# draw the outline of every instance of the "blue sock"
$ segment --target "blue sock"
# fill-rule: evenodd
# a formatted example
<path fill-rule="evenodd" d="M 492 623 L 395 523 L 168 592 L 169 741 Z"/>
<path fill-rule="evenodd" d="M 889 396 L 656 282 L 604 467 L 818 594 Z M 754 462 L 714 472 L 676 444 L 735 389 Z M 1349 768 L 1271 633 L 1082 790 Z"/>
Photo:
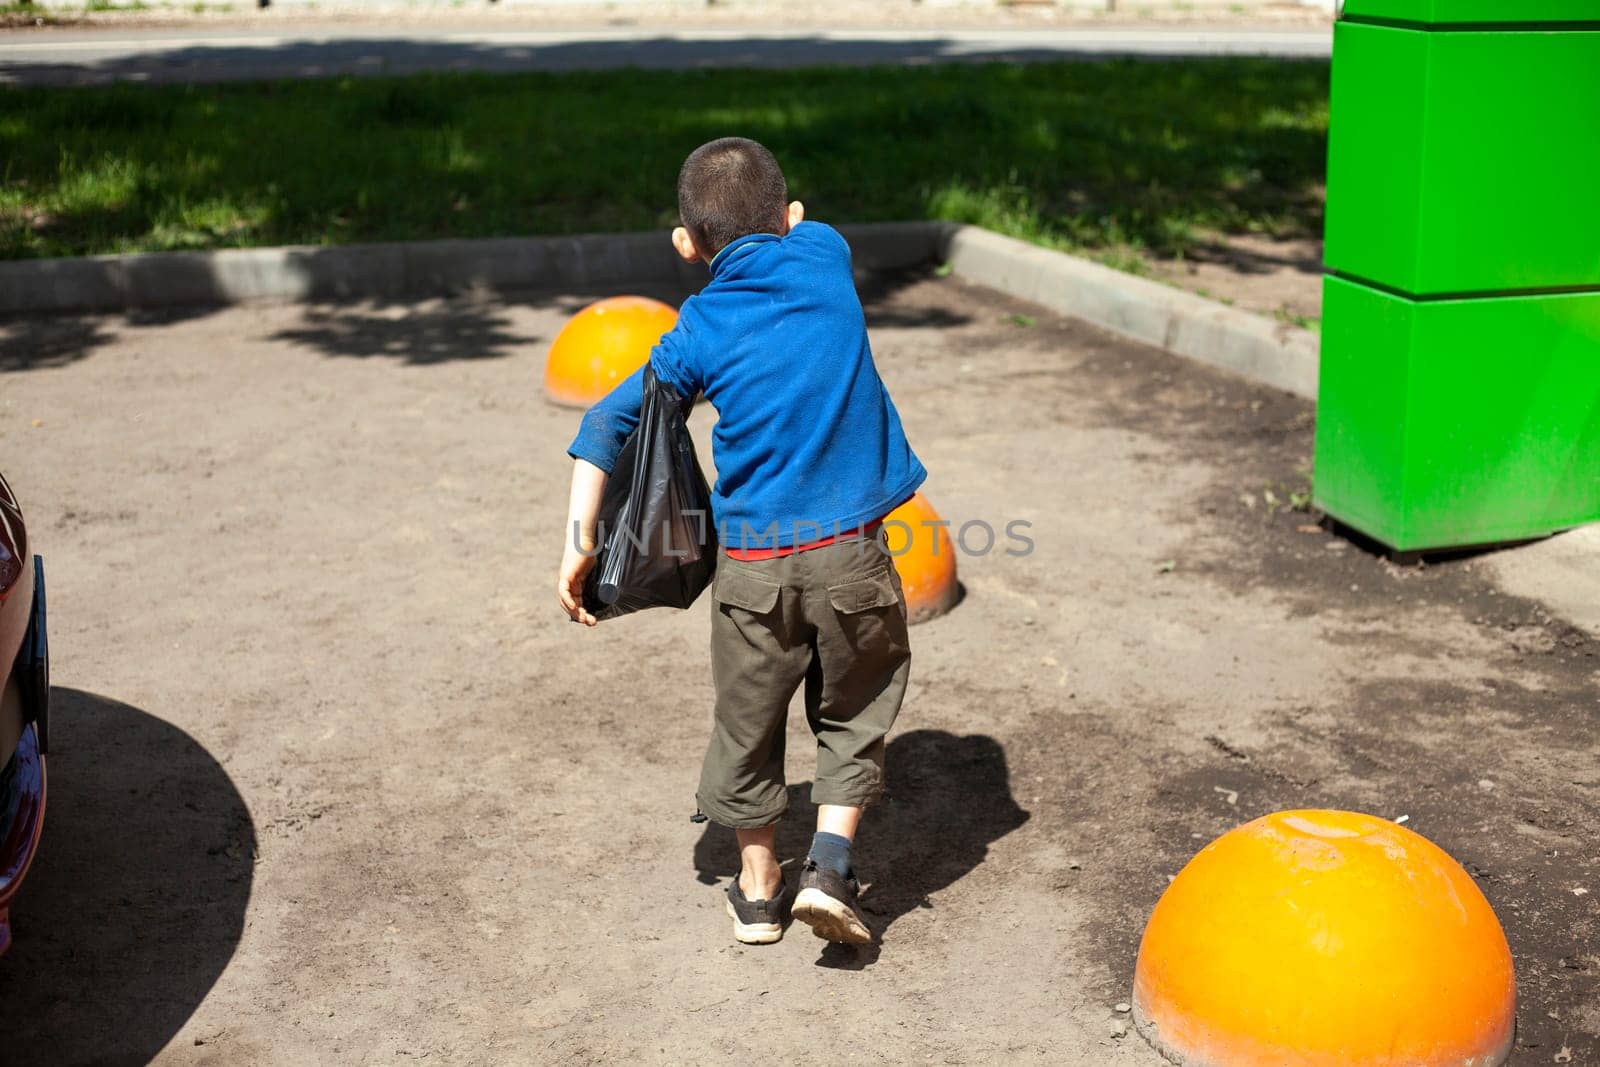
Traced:
<path fill-rule="evenodd" d="M 848 877 L 851 869 L 850 860 L 851 840 L 842 836 L 819 831 L 814 836 L 808 858 L 815 862 L 817 866 L 831 869 L 842 877 Z"/>

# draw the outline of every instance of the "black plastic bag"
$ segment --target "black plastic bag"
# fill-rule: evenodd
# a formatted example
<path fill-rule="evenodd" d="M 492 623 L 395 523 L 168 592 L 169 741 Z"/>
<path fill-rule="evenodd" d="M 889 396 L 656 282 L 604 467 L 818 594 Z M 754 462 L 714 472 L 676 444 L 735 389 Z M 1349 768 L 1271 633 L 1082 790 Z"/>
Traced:
<path fill-rule="evenodd" d="M 34 572 L 33 601 L 29 624 L 13 668 L 23 705 L 24 719 L 35 723 L 40 753 L 48 752 L 50 684 L 44 565 L 42 557 L 35 554 L 33 558 Z"/>
<path fill-rule="evenodd" d="M 686 416 L 694 404 L 657 379 L 652 367 L 646 366 L 639 423 L 622 448 L 603 494 L 597 529 L 599 555 L 584 584 L 584 607 L 598 619 L 610 619 L 652 607 L 688 608 L 712 580 L 719 546 L 711 513 L 711 494 L 686 426 Z"/>

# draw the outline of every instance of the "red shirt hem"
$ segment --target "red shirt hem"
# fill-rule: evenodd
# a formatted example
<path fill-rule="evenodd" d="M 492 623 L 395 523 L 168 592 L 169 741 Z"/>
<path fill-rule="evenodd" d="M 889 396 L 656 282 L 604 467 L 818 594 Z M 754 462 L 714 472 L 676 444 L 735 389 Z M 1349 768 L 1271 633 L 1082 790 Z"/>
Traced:
<path fill-rule="evenodd" d="M 725 553 L 732 559 L 744 562 L 757 561 L 779 558 L 853 539 L 859 535 L 874 535 L 883 523 L 881 518 L 846 531 L 817 540 L 798 545 L 779 547 L 741 548 L 724 548 Z"/>

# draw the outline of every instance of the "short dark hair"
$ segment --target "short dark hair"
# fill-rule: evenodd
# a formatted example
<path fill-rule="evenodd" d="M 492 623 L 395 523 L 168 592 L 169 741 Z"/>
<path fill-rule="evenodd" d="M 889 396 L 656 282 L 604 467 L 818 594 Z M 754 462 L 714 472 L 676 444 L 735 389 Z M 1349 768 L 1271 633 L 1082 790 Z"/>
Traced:
<path fill-rule="evenodd" d="M 714 256 L 732 241 L 753 233 L 781 233 L 787 210 L 787 188 L 784 176 L 773 154 L 758 142 L 740 137 L 724 137 L 701 145 L 688 156 L 680 171 L 677 184 L 680 217 L 699 251 L 707 257 Z"/>

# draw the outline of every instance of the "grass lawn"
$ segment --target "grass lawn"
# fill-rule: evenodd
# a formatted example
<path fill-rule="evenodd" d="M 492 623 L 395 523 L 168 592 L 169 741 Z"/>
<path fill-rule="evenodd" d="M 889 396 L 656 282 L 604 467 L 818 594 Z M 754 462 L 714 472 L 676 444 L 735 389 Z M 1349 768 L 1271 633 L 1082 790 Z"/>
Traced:
<path fill-rule="evenodd" d="M 1180 62 L 1115 61 L 776 71 L 640 71 L 512 75 L 443 75 L 251 84 L 0 90 L 0 258 L 418 238 L 636 230 L 673 224 L 675 173 L 688 149 L 729 132 L 755 137 L 774 149 L 810 216 L 832 222 L 932 218 L 975 223 L 1047 245 L 1093 251 L 1108 262 L 1137 269 L 1141 252 L 1176 254 L 1209 233 L 1253 231 L 1292 237 L 1320 233 L 1327 122 L 1328 66 L 1323 62 L 1223 59 Z"/>

